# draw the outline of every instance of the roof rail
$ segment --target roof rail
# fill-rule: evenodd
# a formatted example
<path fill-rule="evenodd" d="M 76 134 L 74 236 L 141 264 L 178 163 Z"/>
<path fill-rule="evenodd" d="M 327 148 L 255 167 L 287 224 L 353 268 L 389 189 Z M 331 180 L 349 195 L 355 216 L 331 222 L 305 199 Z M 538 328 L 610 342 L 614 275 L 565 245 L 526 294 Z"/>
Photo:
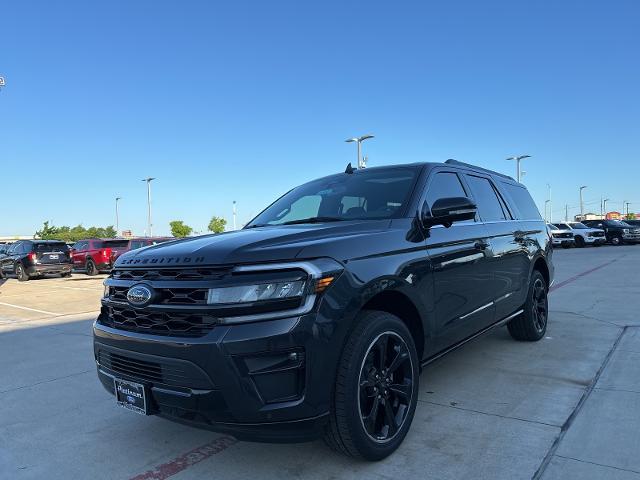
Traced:
<path fill-rule="evenodd" d="M 515 181 L 515 179 L 511 176 L 494 171 L 474 165 L 463 162 L 453 159 L 449 159 L 445 161 L 446 164 L 455 165 L 461 166 L 495 175 Z"/>

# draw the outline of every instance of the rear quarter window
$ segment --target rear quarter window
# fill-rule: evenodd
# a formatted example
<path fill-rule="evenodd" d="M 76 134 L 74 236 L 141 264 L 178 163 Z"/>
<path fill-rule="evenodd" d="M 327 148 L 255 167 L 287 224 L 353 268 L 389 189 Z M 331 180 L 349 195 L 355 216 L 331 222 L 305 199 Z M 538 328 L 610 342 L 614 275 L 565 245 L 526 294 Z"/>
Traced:
<path fill-rule="evenodd" d="M 504 182 L 501 182 L 502 186 L 509 196 L 518 214 L 518 219 L 525 220 L 539 220 L 542 218 L 536 205 L 531 196 L 526 188 L 522 186 Z"/>

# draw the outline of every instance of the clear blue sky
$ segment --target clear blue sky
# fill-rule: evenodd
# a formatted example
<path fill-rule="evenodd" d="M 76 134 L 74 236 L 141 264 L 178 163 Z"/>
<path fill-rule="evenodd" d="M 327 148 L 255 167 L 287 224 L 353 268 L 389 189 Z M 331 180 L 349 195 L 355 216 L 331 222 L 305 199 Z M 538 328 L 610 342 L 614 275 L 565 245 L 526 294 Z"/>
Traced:
<path fill-rule="evenodd" d="M 0 94 L 0 234 L 31 234 L 47 219 L 58 225 L 105 225 L 115 223 L 114 197 L 121 196 L 121 226 L 142 235 L 146 222 L 146 192 L 142 177 L 158 177 L 153 186 L 154 233 L 169 233 L 168 221 L 181 218 L 198 230 L 204 230 L 212 214 L 231 218 L 231 200 L 238 201 L 239 222 L 243 223 L 286 190 L 306 180 L 343 170 L 355 157 L 354 146 L 342 140 L 355 134 L 374 133 L 377 137 L 364 145 L 371 165 L 460 159 L 514 175 L 515 165 L 503 158 L 524 152 L 534 157 L 524 162 L 525 182 L 542 210 L 550 182 L 556 219 L 568 203 L 577 214 L 578 186 L 586 183 L 587 208 L 598 212 L 600 196 L 612 198 L 610 205 L 620 211 L 623 200 L 633 201 L 632 210 L 640 211 L 639 167 L 640 119 L 640 4 L 636 1 L 465 1 L 438 2 L 279 2 L 203 2 L 9 2 L 0 11 L 0 72 L 7 84 Z"/>

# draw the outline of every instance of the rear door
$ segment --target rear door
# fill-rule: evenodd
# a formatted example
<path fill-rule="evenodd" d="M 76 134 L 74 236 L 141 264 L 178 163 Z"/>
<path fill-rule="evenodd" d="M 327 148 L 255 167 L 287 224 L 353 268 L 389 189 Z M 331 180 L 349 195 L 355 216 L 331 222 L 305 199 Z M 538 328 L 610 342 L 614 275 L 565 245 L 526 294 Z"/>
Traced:
<path fill-rule="evenodd" d="M 76 242 L 72 249 L 72 256 L 73 264 L 74 268 L 84 268 L 85 262 L 86 252 L 88 248 L 89 242 L 86 240 L 83 240 Z"/>
<path fill-rule="evenodd" d="M 20 242 L 17 242 L 10 245 L 7 250 L 5 255 L 0 259 L 0 265 L 2 269 L 3 273 L 13 273 L 13 268 L 16 249 L 20 248 Z"/>
<path fill-rule="evenodd" d="M 495 305 L 495 320 L 501 319 L 512 313 L 520 307 L 520 296 L 523 285 L 522 279 L 528 276 L 528 264 L 527 250 L 524 244 L 524 237 L 520 224 L 509 209 L 504 199 L 490 176 L 474 173 L 466 173 L 464 177 L 478 207 L 478 213 L 486 228 L 489 238 L 491 255 L 489 262 L 492 275 L 490 281 L 490 299 Z"/>
<path fill-rule="evenodd" d="M 433 226 L 428 230 L 426 244 L 433 271 L 436 327 L 435 337 L 436 351 L 442 350 L 470 336 L 492 321 L 494 317 L 494 313 L 489 286 L 492 276 L 490 268 L 490 255 L 487 232 L 483 224 L 474 220 L 454 223 L 451 227 Z M 454 197 L 471 197 L 455 170 L 439 169 L 432 172 L 427 183 L 425 198 L 429 209 L 438 198 Z"/>

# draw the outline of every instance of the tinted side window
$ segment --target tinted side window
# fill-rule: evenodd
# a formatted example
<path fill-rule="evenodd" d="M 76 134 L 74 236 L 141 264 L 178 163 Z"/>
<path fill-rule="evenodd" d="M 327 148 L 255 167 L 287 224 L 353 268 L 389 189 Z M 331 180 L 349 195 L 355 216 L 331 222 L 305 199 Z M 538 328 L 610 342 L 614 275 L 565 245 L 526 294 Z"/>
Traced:
<path fill-rule="evenodd" d="M 507 220 L 496 191 L 488 179 L 471 175 L 467 175 L 466 177 L 472 193 L 477 204 L 479 215 L 484 222 L 492 221 Z"/>
<path fill-rule="evenodd" d="M 427 204 L 431 208 L 436 200 L 443 198 L 454 197 L 466 197 L 467 195 L 463 187 L 457 174 L 450 172 L 439 172 L 441 173 L 436 173 L 429 185 L 426 198 Z"/>
<path fill-rule="evenodd" d="M 542 218 L 535 203 L 526 188 L 516 185 L 503 182 L 503 186 L 511 197 L 520 214 L 520 219 L 527 220 L 533 219 L 537 220 Z"/>

